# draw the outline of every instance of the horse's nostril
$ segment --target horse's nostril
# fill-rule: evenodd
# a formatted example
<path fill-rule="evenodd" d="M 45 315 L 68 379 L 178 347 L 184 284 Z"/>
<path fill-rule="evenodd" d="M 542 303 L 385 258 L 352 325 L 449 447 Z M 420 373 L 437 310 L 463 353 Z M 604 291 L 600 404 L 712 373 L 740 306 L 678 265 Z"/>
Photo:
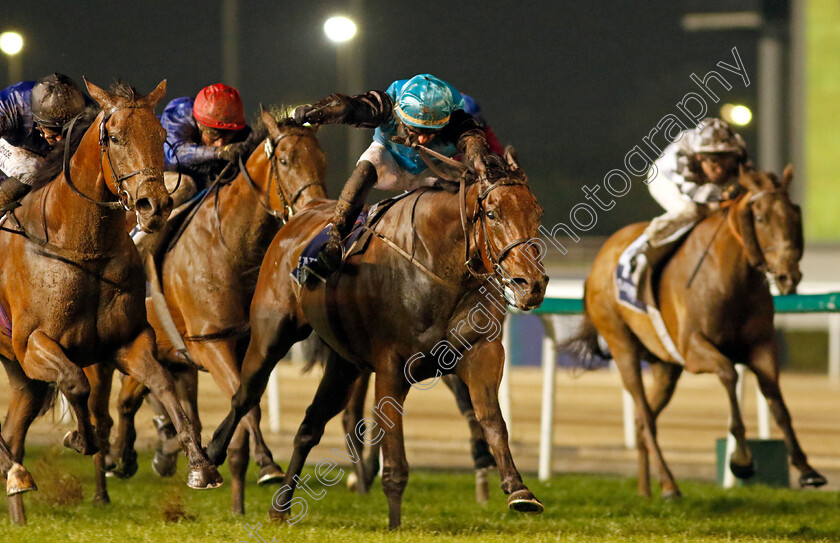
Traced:
<path fill-rule="evenodd" d="M 153 212 L 155 208 L 150 199 L 146 198 L 141 198 L 136 201 L 135 206 L 138 213 L 145 214 L 149 214 Z"/>

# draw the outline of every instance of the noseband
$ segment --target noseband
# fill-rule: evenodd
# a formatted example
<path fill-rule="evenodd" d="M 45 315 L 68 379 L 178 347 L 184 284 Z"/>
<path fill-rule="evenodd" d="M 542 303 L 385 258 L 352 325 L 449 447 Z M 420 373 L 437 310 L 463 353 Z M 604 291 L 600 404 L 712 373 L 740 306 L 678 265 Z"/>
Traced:
<path fill-rule="evenodd" d="M 283 188 L 277 163 L 279 159 L 276 155 L 276 149 L 282 139 L 291 136 L 303 137 L 303 134 L 281 134 L 274 142 L 269 138 L 265 139 L 264 149 L 270 165 L 270 176 L 267 188 L 268 190 L 274 180 L 277 194 L 283 202 L 283 210 L 281 214 L 270 206 L 270 195 L 268 203 L 264 202 L 262 197 L 264 193 L 254 181 L 248 172 L 241 156 L 239 160 L 239 167 L 249 186 L 257 196 L 257 200 L 267 213 L 277 219 L 284 225 L 295 213 L 294 206 L 305 190 L 313 186 L 321 185 L 321 181 L 312 181 L 299 187 L 292 195 L 288 196 Z"/>
<path fill-rule="evenodd" d="M 118 202 L 105 202 L 92 199 L 80 191 L 72 181 L 70 173 L 70 144 L 73 127 L 82 114 L 77 116 L 71 121 L 65 141 L 64 166 L 65 180 L 72 190 L 82 198 L 98 206 L 108 209 L 123 209 L 130 212 L 134 209 L 139 190 L 149 179 L 142 181 L 137 187 L 133 198 L 124 186 L 126 180 L 137 175 L 147 174 L 149 178 L 162 177 L 164 173 L 157 168 L 145 167 L 121 176 L 117 174 L 111 158 L 107 125 L 109 119 L 118 109 L 148 109 L 148 106 L 131 105 L 127 106 L 115 107 L 104 113 L 99 127 L 100 169 L 104 179 L 105 175 L 103 161 L 103 157 L 106 157 L 116 186 L 119 200 Z"/>

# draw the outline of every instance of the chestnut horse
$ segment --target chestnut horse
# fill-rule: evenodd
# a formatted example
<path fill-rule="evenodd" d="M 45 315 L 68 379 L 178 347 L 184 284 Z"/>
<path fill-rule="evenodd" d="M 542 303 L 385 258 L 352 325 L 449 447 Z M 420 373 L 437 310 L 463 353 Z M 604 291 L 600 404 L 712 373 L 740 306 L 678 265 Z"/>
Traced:
<path fill-rule="evenodd" d="M 413 382 L 454 372 L 466 382 L 479 419 L 500 467 L 502 486 L 512 510 L 539 513 L 544 507 L 525 486 L 511 456 L 506 428 L 499 408 L 497 392 L 502 373 L 504 350 L 499 337 L 504 308 L 500 293 L 485 286 L 494 277 L 522 292 L 515 305 L 526 310 L 541 304 L 548 279 L 535 263 L 532 247 L 524 249 L 536 234 L 542 211 L 510 149 L 505 164 L 498 156 L 476 183 L 454 195 L 443 190 L 421 189 L 393 203 L 372 230 L 366 251 L 347 260 L 340 272 L 330 276 L 326 285 L 313 279 L 298 289 L 289 276 L 306 244 L 328 223 L 333 213 L 334 201 L 312 205 L 294 217 L 275 237 L 264 258 L 251 308 L 252 337 L 242 366 L 242 382 L 232 401 L 232 408 L 208 446 L 208 455 L 218 464 L 224 461 L 225 450 L 241 417 L 258 403 L 273 367 L 292 345 L 315 330 L 333 350 L 318 389 L 294 440 L 294 451 L 282 488 L 276 495 L 269 513 L 274 518 L 286 518 L 306 456 L 321 438 L 326 423 L 343 409 L 362 368 L 375 371 L 376 422 L 367 432 L 383 440 L 384 463 L 382 480 L 389 507 L 389 524 L 392 529 L 400 525 L 402 493 L 409 478 L 402 431 L 403 402 Z M 440 364 L 426 352 L 441 356 Z M 484 319 L 475 318 L 480 309 Z"/>
<path fill-rule="evenodd" d="M 695 227 L 662 270 L 658 288 L 659 308 L 668 332 L 685 363 L 679 363 L 664 347 L 647 316 L 617 303 L 614 276 L 619 256 L 643 231 L 647 223 L 629 225 L 609 238 L 597 256 L 585 285 L 584 322 L 578 334 L 565 343 L 585 355 L 598 352 L 598 333 L 603 336 L 620 371 L 621 377 L 635 404 L 638 457 L 638 490 L 641 495 L 650 496 L 649 453 L 659 470 L 663 498 L 681 496 L 657 442 L 656 419 L 671 398 L 683 369 L 696 373 L 716 373 L 728 394 L 731 411 L 730 431 L 738 444 L 729 464 L 734 475 L 745 479 L 753 474 L 753 464 L 736 395 L 736 363 L 746 364 L 757 376 L 758 383 L 785 438 L 793 465 L 801 472 L 800 486 L 820 486 L 827 481 L 809 465 L 796 437 L 779 386 L 779 363 L 773 323 L 774 307 L 765 273 L 771 273 L 782 294 L 793 293 L 801 277 L 799 266 L 803 245 L 800 209 L 789 201 L 788 189 L 793 173 L 788 165 L 780 183 L 773 174 L 740 170 L 739 183 L 748 191 L 726 208 L 710 215 Z M 641 359 L 650 362 L 654 383 L 646 398 L 641 373 Z"/>
<path fill-rule="evenodd" d="M 145 280 L 139 256 L 125 229 L 125 209 L 135 209 L 140 227 L 151 232 L 162 228 L 171 210 L 171 200 L 163 182 L 163 146 L 165 133 L 153 110 L 165 93 L 165 81 L 146 97 L 138 96 L 130 86 L 117 83 L 110 93 L 86 81 L 88 92 L 103 108 L 57 179 L 27 197 L 0 234 L 0 252 L 5 255 L 0 264 L 0 301 L 12 320 L 12 337 L 0 336 L 0 355 L 11 382 L 11 402 L 2 434 L 18 462 L 23 459 L 25 435 L 30 425 L 44 404 L 49 382 L 56 383 L 74 410 L 79 428 L 66 434 L 64 444 L 84 454 L 94 454 L 100 449 L 100 439 L 91 421 L 88 403 L 90 385 L 82 368 L 99 363 L 113 363 L 155 391 L 173 418 L 191 463 L 187 483 L 194 488 L 209 488 L 221 485 L 221 477 L 202 451 L 199 435 L 175 397 L 172 379 L 156 360 L 155 333 L 147 321 L 144 302 Z M 20 495 L 9 499 L 10 514 L 17 523 L 26 522 Z"/>
<path fill-rule="evenodd" d="M 313 200 L 326 197 L 325 178 L 326 158 L 316 137 L 316 128 L 298 126 L 291 120 L 283 120 L 280 125 L 269 112 L 263 111 L 261 117 L 268 133 L 265 145 L 259 145 L 237 177 L 229 183 L 217 186 L 205 200 L 172 249 L 163 257 L 162 278 L 165 299 L 179 332 L 185 339 L 191 360 L 202 369 L 209 371 L 223 393 L 230 399 L 239 386 L 239 363 L 247 346 L 249 324 L 248 313 L 261 261 L 272 238 L 283 223 Z M 233 512 L 244 514 L 244 480 L 249 460 L 249 434 L 254 439 L 255 459 L 260 468 L 258 484 L 280 481 L 285 474 L 275 463 L 259 429 L 260 408 L 257 404 L 244 418 L 230 446 Z M 128 477 L 136 471 L 134 416 L 147 389 L 128 376 L 123 383 L 119 401 L 120 425 L 115 450 L 117 460 L 116 475 Z M 200 425 L 195 406 L 195 366 L 185 364 L 162 329 L 151 300 L 147 298 L 147 310 L 157 337 L 160 356 L 172 369 L 178 368 L 190 394 L 184 399 L 195 424 Z M 154 469 L 165 476 L 174 473 L 177 449 L 171 454 L 157 452 Z"/>

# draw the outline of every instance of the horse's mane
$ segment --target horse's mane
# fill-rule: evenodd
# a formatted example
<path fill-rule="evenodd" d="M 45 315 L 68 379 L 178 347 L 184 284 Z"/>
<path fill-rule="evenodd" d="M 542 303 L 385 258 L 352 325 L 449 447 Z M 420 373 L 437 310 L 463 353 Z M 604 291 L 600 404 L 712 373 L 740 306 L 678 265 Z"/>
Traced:
<path fill-rule="evenodd" d="M 136 101 L 142 97 L 135 88 L 122 79 L 116 79 L 111 85 L 109 91 L 114 96 L 132 101 Z"/>

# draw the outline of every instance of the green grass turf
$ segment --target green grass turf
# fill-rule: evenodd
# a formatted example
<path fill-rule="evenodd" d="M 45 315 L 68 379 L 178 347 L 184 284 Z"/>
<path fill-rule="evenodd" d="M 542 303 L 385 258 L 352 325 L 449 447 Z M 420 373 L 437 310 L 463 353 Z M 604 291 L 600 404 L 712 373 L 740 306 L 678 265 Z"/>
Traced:
<path fill-rule="evenodd" d="M 491 502 L 485 508 L 474 503 L 474 479 L 472 473 L 419 471 L 413 472 L 404 496 L 403 528 L 396 532 L 387 531 L 387 508 L 378 483 L 369 496 L 353 496 L 342 483 L 327 489 L 326 497 L 319 501 L 309 500 L 309 512 L 295 527 L 267 521 L 267 511 L 275 488 L 248 487 L 245 517 L 235 516 L 229 512 L 229 484 L 212 491 L 193 491 L 183 485 L 183 458 L 175 479 L 160 479 L 150 471 L 150 453 L 141 453 L 139 473 L 130 481 L 109 480 L 111 506 L 92 505 L 93 482 L 91 462 L 71 451 L 33 448 L 25 461 L 41 486 L 55 484 L 38 476 L 46 469 L 38 459 L 46 453 L 52 458 L 46 471 L 74 473 L 80 480 L 86 497 L 79 505 L 51 506 L 32 493 L 26 495 L 29 523 L 25 528 L 12 525 L 6 516 L 0 522 L 0 541 L 17 543 L 204 542 L 252 542 L 243 524 L 263 523 L 260 533 L 266 541 L 323 542 L 438 542 L 651 541 L 840 541 L 839 501 L 837 493 L 746 487 L 724 491 L 710 484 L 681 481 L 685 498 L 675 503 L 637 498 L 633 479 L 589 475 L 564 475 L 540 484 L 533 475 L 525 480 L 546 506 L 546 513 L 536 517 L 509 512 L 496 480 L 492 482 Z M 174 522 L 164 522 L 163 503 L 172 499 L 181 496 L 187 518 Z"/>

